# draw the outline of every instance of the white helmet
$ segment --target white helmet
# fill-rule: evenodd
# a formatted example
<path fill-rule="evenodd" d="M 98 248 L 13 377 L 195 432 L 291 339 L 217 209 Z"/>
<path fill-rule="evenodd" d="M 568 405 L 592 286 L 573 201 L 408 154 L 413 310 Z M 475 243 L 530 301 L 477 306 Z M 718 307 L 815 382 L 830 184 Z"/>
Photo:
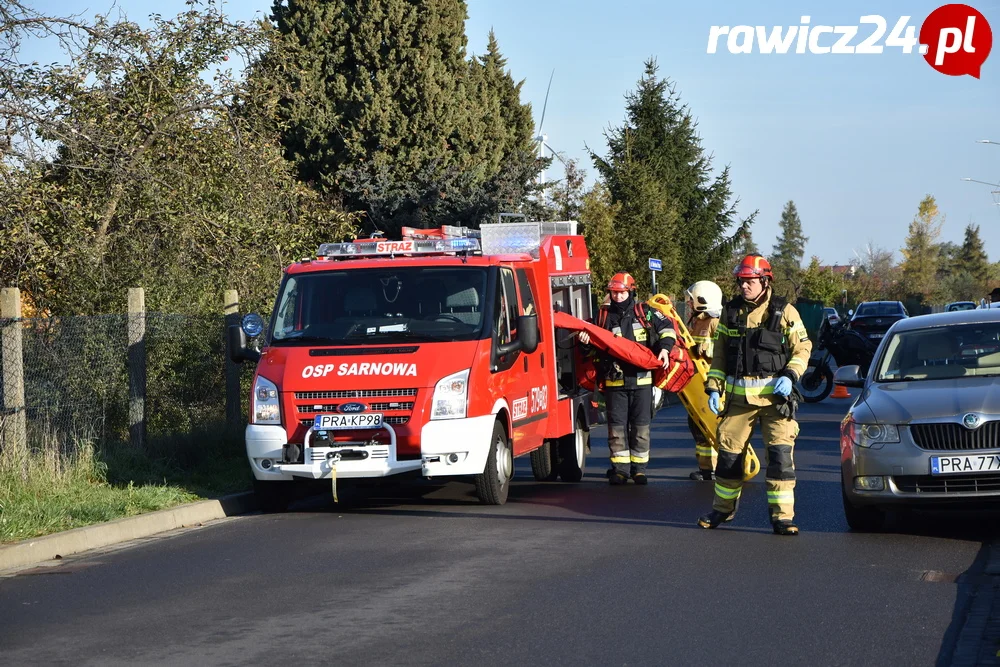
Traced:
<path fill-rule="evenodd" d="M 721 289 L 715 282 L 703 280 L 697 282 L 692 285 L 685 291 L 685 295 L 695 312 L 702 313 L 706 313 L 713 317 L 720 317 L 723 305 L 723 294 Z"/>

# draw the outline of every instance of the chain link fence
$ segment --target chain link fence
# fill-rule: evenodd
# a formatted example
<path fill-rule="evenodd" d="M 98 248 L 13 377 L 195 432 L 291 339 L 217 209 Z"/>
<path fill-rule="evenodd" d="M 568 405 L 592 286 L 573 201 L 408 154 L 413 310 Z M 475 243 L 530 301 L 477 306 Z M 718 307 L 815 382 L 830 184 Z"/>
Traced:
<path fill-rule="evenodd" d="M 223 430 L 227 423 L 227 371 L 224 315 L 210 316 L 143 313 L 134 314 L 25 319 L 1 319 L 0 369 L 3 379 L 0 385 L 0 432 L 5 435 L 0 445 L 20 440 L 30 449 L 57 447 L 65 453 L 81 440 L 100 445 Z M 254 364 L 244 364 L 239 370 L 240 394 L 229 399 L 241 403 L 237 427 L 242 425 Z M 16 437 L 19 428 L 25 435 Z"/>

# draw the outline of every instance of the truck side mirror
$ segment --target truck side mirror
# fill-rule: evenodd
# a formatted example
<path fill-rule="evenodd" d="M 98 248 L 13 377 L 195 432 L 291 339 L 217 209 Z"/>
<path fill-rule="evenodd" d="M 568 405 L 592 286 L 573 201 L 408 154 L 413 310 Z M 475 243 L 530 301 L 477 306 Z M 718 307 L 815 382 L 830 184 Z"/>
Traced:
<path fill-rule="evenodd" d="M 526 314 L 518 317 L 518 337 L 521 343 L 521 348 L 527 353 L 532 353 L 537 349 L 539 342 L 539 335 L 537 318 L 537 314 Z"/>
<path fill-rule="evenodd" d="M 520 350 L 530 354 L 537 349 L 539 341 L 537 318 L 536 314 L 522 315 L 518 317 L 518 327 L 517 338 L 506 344 L 498 346 L 497 351 L 497 356 L 503 356 L 516 351 Z"/>
<path fill-rule="evenodd" d="M 238 364 L 244 361 L 251 361 L 255 362 L 259 360 L 261 355 L 259 351 L 251 349 L 247 344 L 247 337 L 241 325 L 230 325 L 227 331 L 227 350 L 230 360 Z"/>

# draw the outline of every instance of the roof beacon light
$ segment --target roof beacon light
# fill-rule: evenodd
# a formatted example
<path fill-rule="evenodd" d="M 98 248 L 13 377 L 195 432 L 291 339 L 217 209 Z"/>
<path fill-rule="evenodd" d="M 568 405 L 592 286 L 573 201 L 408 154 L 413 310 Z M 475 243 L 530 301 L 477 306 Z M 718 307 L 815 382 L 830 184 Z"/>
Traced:
<path fill-rule="evenodd" d="M 353 257 L 407 255 L 454 253 L 469 253 L 478 251 L 480 247 L 479 240 L 470 238 L 449 238 L 447 239 L 411 239 L 395 241 L 389 240 L 379 240 L 345 243 L 328 243 L 320 245 L 317 256 L 332 258 L 344 258 Z"/>

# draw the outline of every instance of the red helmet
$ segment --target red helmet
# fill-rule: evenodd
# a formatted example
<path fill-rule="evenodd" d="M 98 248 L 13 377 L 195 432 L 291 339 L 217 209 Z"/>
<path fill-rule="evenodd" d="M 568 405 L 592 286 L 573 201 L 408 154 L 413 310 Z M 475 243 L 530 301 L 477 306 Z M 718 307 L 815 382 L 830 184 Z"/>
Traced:
<path fill-rule="evenodd" d="M 628 272 L 620 272 L 613 275 L 607 286 L 607 291 L 625 291 L 630 292 L 636 290 L 636 284 L 634 279 Z"/>
<path fill-rule="evenodd" d="M 773 279 L 773 275 L 770 263 L 764 257 L 754 254 L 748 254 L 735 268 L 733 274 L 736 280 L 758 278 L 764 278 Z"/>

